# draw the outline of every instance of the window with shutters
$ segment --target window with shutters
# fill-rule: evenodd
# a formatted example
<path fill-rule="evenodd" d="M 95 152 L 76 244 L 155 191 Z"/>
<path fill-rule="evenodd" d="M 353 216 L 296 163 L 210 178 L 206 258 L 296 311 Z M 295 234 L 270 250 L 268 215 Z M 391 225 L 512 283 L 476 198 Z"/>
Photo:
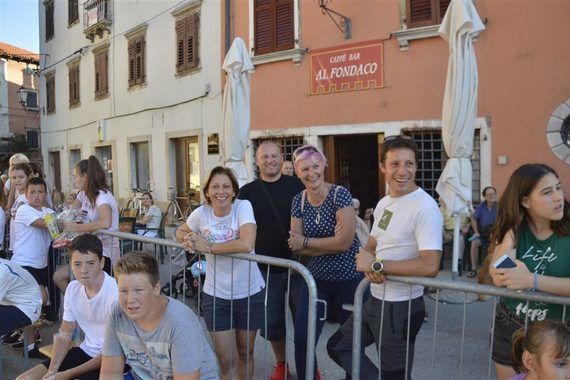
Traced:
<path fill-rule="evenodd" d="M 51 74 L 46 74 L 46 111 L 49 115 L 49 113 L 54 113 L 56 109 L 55 106 L 56 106 L 55 101 L 55 73 L 49 73 Z"/>
<path fill-rule="evenodd" d="M 294 0 L 254 0 L 254 49 L 255 55 L 260 55 L 292 49 L 294 48 L 294 32 L 295 28 L 294 15 Z"/>
<path fill-rule="evenodd" d="M 106 49 L 102 51 L 98 51 L 94 53 L 95 75 L 95 95 L 96 99 L 100 97 L 104 96 L 108 94 L 108 50 Z"/>
<path fill-rule="evenodd" d="M 68 0 L 68 25 L 71 25 L 78 21 L 79 19 L 78 0 Z"/>
<path fill-rule="evenodd" d="M 80 74 L 79 68 L 79 64 L 74 64 L 73 66 L 69 66 L 68 70 L 69 82 L 69 106 L 72 107 L 78 106 L 80 102 L 80 89 L 79 72 Z"/>
<path fill-rule="evenodd" d="M 145 83 L 146 78 L 145 65 L 146 54 L 145 49 L 145 35 L 139 35 L 128 40 L 128 79 L 129 87 Z"/>
<path fill-rule="evenodd" d="M 179 74 L 187 72 L 187 71 L 199 68 L 200 63 L 199 56 L 199 21 L 200 19 L 198 11 L 185 15 L 176 19 L 175 25 L 176 37 L 176 72 Z"/>
<path fill-rule="evenodd" d="M 436 25 L 441 23 L 451 0 L 406 0 L 406 8 L 407 12 L 406 17 L 407 22 L 406 23 L 409 28 L 412 28 L 425 26 Z"/>
<path fill-rule="evenodd" d="M 45 37 L 46 41 L 54 37 L 54 2 L 53 0 L 49 0 L 44 3 L 45 11 Z"/>

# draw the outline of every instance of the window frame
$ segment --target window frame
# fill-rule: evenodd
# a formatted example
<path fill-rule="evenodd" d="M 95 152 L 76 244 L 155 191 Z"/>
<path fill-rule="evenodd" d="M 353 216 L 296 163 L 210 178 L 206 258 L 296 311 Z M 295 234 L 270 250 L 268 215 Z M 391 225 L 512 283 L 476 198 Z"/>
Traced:
<path fill-rule="evenodd" d="M 256 42 L 255 37 L 255 0 L 249 0 L 249 38 L 250 54 L 253 64 L 255 65 L 291 59 L 295 64 L 300 64 L 305 50 L 301 48 L 301 30 L 300 9 L 299 0 L 292 0 L 293 4 L 293 48 L 286 50 L 282 50 L 270 53 L 262 54 L 257 54 L 255 51 Z"/>
<path fill-rule="evenodd" d="M 408 28 L 415 28 L 436 25 L 440 24 L 450 3 L 450 0 L 406 0 L 406 11 L 405 16 L 406 24 Z M 413 10 L 412 2 L 420 3 L 418 2 L 430 3 L 430 8 L 431 18 L 418 21 L 412 21 L 412 8 Z M 444 9 L 442 11 L 442 3 L 444 3 L 443 6 Z"/>
<path fill-rule="evenodd" d="M 40 135 L 39 130 L 28 130 L 30 129 L 26 130 L 26 141 L 29 149 L 32 150 L 39 150 L 41 145 L 40 142 Z M 30 144 L 30 141 L 32 141 L 35 140 L 35 144 L 33 145 Z"/>
<path fill-rule="evenodd" d="M 69 100 L 69 107 L 72 108 L 78 107 L 80 104 L 80 65 L 78 61 L 68 64 L 68 78 L 69 90 L 68 94 Z"/>
<path fill-rule="evenodd" d="M 95 99 L 99 99 L 108 95 L 109 93 L 109 83 L 108 79 L 109 69 L 109 50 L 107 45 L 105 48 L 93 51 L 94 63 L 94 91 Z"/>
<path fill-rule="evenodd" d="M 27 89 L 26 91 L 27 93 L 25 107 L 26 111 L 38 111 L 39 107 L 38 105 L 39 103 L 39 98 L 38 100 L 39 95 L 38 91 L 34 90 Z M 29 104 L 30 102 L 30 94 L 34 94 L 35 98 L 35 104 L 31 105 Z"/>
<path fill-rule="evenodd" d="M 52 114 L 56 112 L 56 108 L 55 87 L 56 84 L 55 79 L 55 72 L 52 72 L 45 75 L 46 91 L 46 114 Z"/>
<path fill-rule="evenodd" d="M 128 37 L 127 49 L 128 75 L 128 81 L 129 89 L 146 83 L 146 33 L 141 33 L 139 34 Z M 137 53 L 137 44 L 139 44 L 140 49 Z M 137 66 L 137 59 L 139 64 Z"/>
<path fill-rule="evenodd" d="M 182 14 L 178 14 L 175 20 L 175 61 L 175 69 L 177 75 L 183 75 L 189 72 L 194 71 L 200 68 L 201 61 L 200 58 L 200 9 L 193 9 L 190 11 L 185 12 Z M 188 33 L 189 29 L 192 29 L 192 49 L 193 53 L 191 61 L 189 58 L 189 42 Z M 192 24 L 192 28 L 188 27 Z"/>
<path fill-rule="evenodd" d="M 46 42 L 54 38 L 55 34 L 55 21 L 54 17 L 55 9 L 54 11 L 55 4 L 55 0 L 46 0 L 44 3 L 45 28 L 45 38 Z"/>
<path fill-rule="evenodd" d="M 70 26 L 78 22 L 79 20 L 79 1 L 77 0 L 68 0 L 68 26 Z"/>

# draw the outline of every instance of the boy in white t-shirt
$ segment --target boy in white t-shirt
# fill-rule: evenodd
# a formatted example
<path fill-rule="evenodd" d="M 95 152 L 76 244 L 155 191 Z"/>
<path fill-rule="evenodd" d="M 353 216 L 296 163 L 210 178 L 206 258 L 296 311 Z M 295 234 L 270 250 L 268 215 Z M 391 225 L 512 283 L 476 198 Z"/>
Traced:
<path fill-rule="evenodd" d="M 48 213 L 55 213 L 50 208 L 41 207 L 45 200 L 46 192 L 46 185 L 44 180 L 40 178 L 30 178 L 26 186 L 26 197 L 29 203 L 20 205 L 17 210 L 14 222 L 14 235 L 10 238 L 14 240 L 14 248 L 11 260 L 30 272 L 39 284 L 42 291 L 42 298 L 44 305 L 47 301 L 47 293 L 46 289 L 49 278 L 47 265 L 48 263 L 48 253 L 51 239 L 44 220 L 44 216 Z"/>
<path fill-rule="evenodd" d="M 94 379 L 99 379 L 105 327 L 110 315 L 113 305 L 118 298 L 117 282 L 103 271 L 102 248 L 102 242 L 93 234 L 84 234 L 74 238 L 69 247 L 71 268 L 76 279 L 69 284 L 65 295 L 63 320 L 58 334 L 55 334 L 51 360 L 47 360 L 21 375 L 16 379 L 50 379 L 63 378 L 87 380 Z M 73 347 L 72 336 L 77 324 L 84 333 L 86 337 L 78 347 Z"/>

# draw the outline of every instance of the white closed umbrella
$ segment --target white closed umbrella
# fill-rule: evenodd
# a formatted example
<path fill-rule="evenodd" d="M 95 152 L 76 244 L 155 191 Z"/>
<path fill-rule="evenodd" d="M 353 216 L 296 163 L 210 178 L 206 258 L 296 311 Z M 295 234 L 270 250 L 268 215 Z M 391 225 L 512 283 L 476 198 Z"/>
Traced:
<path fill-rule="evenodd" d="M 447 213 L 455 217 L 452 272 L 455 277 L 458 272 L 459 248 L 459 232 L 461 215 L 469 213 L 471 208 L 472 192 L 472 173 L 471 158 L 473 147 L 474 126 L 477 111 L 478 77 L 473 41 L 474 36 L 485 29 L 483 24 L 471 0 L 451 0 L 448 8 L 438 32 L 449 43 L 449 54 L 448 67 L 442 113 L 442 136 L 445 149 L 449 158 L 437 184 L 436 189 Z"/>
<path fill-rule="evenodd" d="M 233 42 L 225 58 L 222 68 L 226 73 L 226 80 L 222 104 L 222 127 L 220 144 L 221 148 L 221 156 L 225 166 L 233 170 L 239 183 L 240 187 L 248 182 L 248 172 L 245 165 L 245 154 L 249 140 L 250 118 L 250 73 L 254 68 L 243 40 L 238 37 Z"/>

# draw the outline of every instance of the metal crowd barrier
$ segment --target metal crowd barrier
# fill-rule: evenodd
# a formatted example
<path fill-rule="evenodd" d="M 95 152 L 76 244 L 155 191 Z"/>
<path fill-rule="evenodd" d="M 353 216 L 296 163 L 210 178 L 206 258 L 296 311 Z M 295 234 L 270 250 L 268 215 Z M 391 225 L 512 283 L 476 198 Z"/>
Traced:
<path fill-rule="evenodd" d="M 464 293 L 463 310 L 463 319 L 461 329 L 461 343 L 459 367 L 459 379 L 463 379 L 463 370 L 466 320 L 467 314 L 467 294 L 471 293 L 485 295 L 495 296 L 492 319 L 492 324 L 490 328 L 491 338 L 488 358 L 487 379 L 491 379 L 492 363 L 491 357 L 493 342 L 493 336 L 496 307 L 499 301 L 499 297 L 508 297 L 527 301 L 526 309 L 529 301 L 537 301 L 563 305 L 563 320 L 565 320 L 567 306 L 570 306 L 570 297 L 562 297 L 534 291 L 518 291 L 487 285 L 446 280 L 439 280 L 434 278 L 420 277 L 386 276 L 389 281 L 403 283 L 411 285 L 420 285 L 436 289 L 435 298 L 435 310 L 432 346 L 432 366 L 435 361 L 438 308 L 440 301 L 440 290 L 447 289 Z M 360 379 L 360 361 L 363 297 L 370 284 L 369 280 L 364 278 L 359 285 L 355 293 L 353 309 L 354 314 L 352 358 L 352 379 Z M 409 376 L 408 360 L 409 354 L 409 340 L 411 309 L 411 298 L 409 298 L 408 316 L 405 379 Z M 381 338 L 378 353 L 378 364 L 380 369 L 381 357 Z M 382 303 L 381 320 L 383 319 L 384 303 Z M 525 318 L 525 329 L 528 323 L 528 318 Z M 380 338 L 382 333 L 382 324 L 380 324 Z"/>
<path fill-rule="evenodd" d="M 312 378 L 314 373 L 315 363 L 316 332 L 317 300 L 317 289 L 314 279 L 306 267 L 296 261 L 276 258 L 263 255 L 257 251 L 255 255 L 245 254 L 236 254 L 226 255 L 233 259 L 250 261 L 271 266 L 276 266 L 289 269 L 289 276 L 291 276 L 291 271 L 297 273 L 303 278 L 307 285 L 309 298 L 308 303 L 307 349 L 306 358 L 306 378 Z M 143 244 L 151 244 L 155 246 L 155 254 L 157 251 L 156 247 L 168 247 L 183 252 L 183 246 L 174 240 L 147 237 L 134 234 L 119 232 L 113 232 L 105 230 L 98 230 L 93 233 L 115 237 L 121 240 L 139 242 Z M 176 259 L 176 255 L 166 249 L 166 256 L 168 260 L 170 285 L 170 295 L 177 290 L 173 288 L 172 280 L 173 278 L 173 259 Z M 186 284 L 186 271 L 183 264 L 182 279 L 182 284 Z M 182 296 L 184 301 L 186 287 L 182 286 Z M 199 313 L 199 303 L 197 314 Z M 121 249 L 124 245 L 125 244 L 121 244 Z M 248 373 L 251 370 L 247 368 Z"/>

